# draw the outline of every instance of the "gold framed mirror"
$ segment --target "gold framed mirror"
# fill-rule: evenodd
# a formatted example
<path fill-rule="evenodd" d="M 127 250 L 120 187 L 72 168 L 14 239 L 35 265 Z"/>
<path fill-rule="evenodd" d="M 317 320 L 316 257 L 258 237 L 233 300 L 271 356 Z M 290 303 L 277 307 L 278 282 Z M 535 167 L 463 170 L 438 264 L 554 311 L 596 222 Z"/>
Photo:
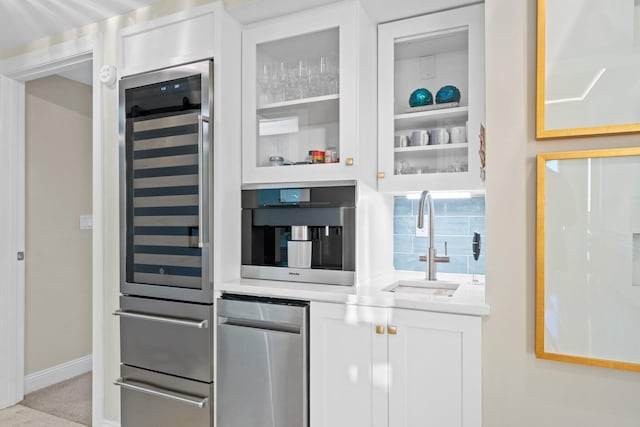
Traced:
<path fill-rule="evenodd" d="M 637 101 L 640 96 L 640 0 L 584 1 L 538 0 L 537 31 L 537 64 L 536 135 L 538 139 L 604 134 L 640 132 L 640 109 Z"/>
<path fill-rule="evenodd" d="M 538 154 L 537 160 L 536 322 L 536 357 L 546 359 L 636 371 L 640 369 L 640 239 L 640 148 L 547 153 Z"/>

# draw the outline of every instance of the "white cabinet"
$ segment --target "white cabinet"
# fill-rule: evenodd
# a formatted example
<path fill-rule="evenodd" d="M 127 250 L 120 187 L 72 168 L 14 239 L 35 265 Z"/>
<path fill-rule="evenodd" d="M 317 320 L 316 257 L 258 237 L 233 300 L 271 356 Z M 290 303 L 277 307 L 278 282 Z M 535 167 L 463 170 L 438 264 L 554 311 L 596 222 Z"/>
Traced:
<path fill-rule="evenodd" d="M 479 427 L 481 423 L 481 319 L 477 317 L 399 309 L 391 309 L 389 313 L 388 330 L 389 398 L 389 427 L 410 427 L 424 424 L 442 427 Z M 396 328 L 396 334 L 390 333 Z"/>
<path fill-rule="evenodd" d="M 311 332 L 310 367 L 310 411 L 312 427 L 354 426 L 359 427 L 411 427 L 421 425 L 432 425 L 442 427 L 477 427 L 481 425 L 481 366 L 480 317 L 467 316 L 400 309 L 324 303 L 312 303 L 310 317 Z"/>
<path fill-rule="evenodd" d="M 387 347 L 385 337 L 376 334 L 374 324 L 386 325 L 387 309 L 352 305 L 319 303 L 311 302 L 310 313 L 310 411 L 311 427 L 386 427 L 387 413 Z"/>
<path fill-rule="evenodd" d="M 380 192 L 399 192 L 429 190 L 481 190 L 479 147 L 480 124 L 484 122 L 484 8 L 481 4 L 380 25 L 378 29 L 378 116 L 378 182 Z M 421 105 L 411 107 L 410 102 L 411 94 L 418 89 L 427 89 L 432 97 L 424 96 Z"/>
<path fill-rule="evenodd" d="M 243 183 L 300 182 L 357 179 L 367 173 L 375 185 L 376 152 L 374 123 L 376 115 L 375 27 L 369 20 L 357 1 L 349 1 L 261 22 L 243 30 L 243 136 Z M 361 146 L 360 141 L 366 142 L 366 146 Z"/>

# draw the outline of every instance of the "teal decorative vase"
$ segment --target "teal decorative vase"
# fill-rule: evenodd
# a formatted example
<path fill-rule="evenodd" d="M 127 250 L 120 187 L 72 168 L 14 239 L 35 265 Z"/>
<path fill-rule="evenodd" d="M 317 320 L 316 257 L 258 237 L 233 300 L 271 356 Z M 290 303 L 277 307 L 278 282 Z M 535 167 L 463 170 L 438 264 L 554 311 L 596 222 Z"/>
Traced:
<path fill-rule="evenodd" d="M 450 85 L 446 85 L 439 89 L 436 95 L 436 104 L 455 102 L 459 102 L 461 98 L 460 90 L 454 86 Z"/>
<path fill-rule="evenodd" d="M 409 99 L 409 103 L 410 107 L 417 107 L 422 106 L 429 105 L 433 104 L 433 97 L 430 91 L 424 88 L 419 88 L 412 92 Z"/>

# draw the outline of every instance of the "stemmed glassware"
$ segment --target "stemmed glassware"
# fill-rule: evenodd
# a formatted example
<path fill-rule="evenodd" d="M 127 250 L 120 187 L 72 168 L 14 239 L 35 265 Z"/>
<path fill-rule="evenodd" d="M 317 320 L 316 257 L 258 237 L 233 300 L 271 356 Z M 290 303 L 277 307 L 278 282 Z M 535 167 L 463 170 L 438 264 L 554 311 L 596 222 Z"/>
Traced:
<path fill-rule="evenodd" d="M 273 75 L 272 64 L 267 63 L 259 64 L 258 71 L 257 81 L 259 89 L 258 94 L 257 92 L 258 100 L 257 98 L 258 105 L 265 105 L 270 103 L 272 99 L 272 87 Z"/>
<path fill-rule="evenodd" d="M 330 95 L 338 93 L 338 80 L 339 76 L 337 64 L 336 62 L 337 58 L 333 56 L 326 55 L 319 58 L 319 72 L 321 89 L 320 90 L 322 95 Z"/>
<path fill-rule="evenodd" d="M 339 70 L 336 56 L 328 55 L 321 55 L 316 57 L 303 57 L 290 61 L 283 58 L 278 60 L 259 62 L 257 69 L 257 81 L 258 89 L 257 100 L 259 106 L 286 101 L 309 98 L 326 95 L 338 94 Z"/>
<path fill-rule="evenodd" d="M 311 70 L 306 59 L 302 58 L 295 63 L 291 72 L 290 85 L 290 91 L 287 95 L 287 100 L 308 98 L 309 82 Z"/>

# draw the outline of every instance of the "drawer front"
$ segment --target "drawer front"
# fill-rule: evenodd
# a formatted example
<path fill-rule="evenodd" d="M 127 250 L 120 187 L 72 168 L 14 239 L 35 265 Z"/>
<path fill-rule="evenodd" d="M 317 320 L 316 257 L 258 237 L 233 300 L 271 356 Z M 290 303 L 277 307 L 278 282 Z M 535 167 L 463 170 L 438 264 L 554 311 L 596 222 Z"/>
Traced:
<path fill-rule="evenodd" d="M 286 427 L 308 427 L 308 397 L 306 352 L 303 335 L 299 333 L 269 330 L 226 323 L 218 325 L 218 370 L 217 379 L 218 395 L 217 427 L 254 427 L 263 426 Z"/>
<path fill-rule="evenodd" d="M 120 316 L 121 352 L 121 360 L 124 364 L 206 382 L 213 382 L 213 305 L 208 305 L 156 300 L 136 297 L 122 296 L 120 300 L 121 309 L 117 312 Z"/>
<path fill-rule="evenodd" d="M 115 382 L 121 389 L 121 427 L 174 427 L 178 426 L 201 427 L 210 427 L 213 419 L 213 384 L 194 381 L 122 365 L 121 370 L 121 378 Z"/>

